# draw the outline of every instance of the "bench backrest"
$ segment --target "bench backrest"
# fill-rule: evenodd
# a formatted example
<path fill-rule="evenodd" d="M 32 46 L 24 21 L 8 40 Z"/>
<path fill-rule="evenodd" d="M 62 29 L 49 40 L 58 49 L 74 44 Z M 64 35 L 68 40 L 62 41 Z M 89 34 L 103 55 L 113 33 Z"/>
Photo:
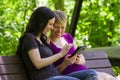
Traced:
<path fill-rule="evenodd" d="M 25 69 L 22 62 L 21 61 L 17 56 L 0 56 L 0 80 L 27 80 L 25 72 Z"/>
<path fill-rule="evenodd" d="M 22 62 L 21 61 L 17 56 L 0 56 L 0 80 L 28 80 L 26 77 L 25 69 Z M 98 70 L 96 71 L 101 71 L 106 72 L 110 74 L 114 75 L 114 74 L 111 68 L 111 65 L 107 57 L 105 52 L 103 51 L 92 51 L 88 52 L 83 52 L 83 56 L 84 55 L 86 60 L 86 64 L 85 64 L 88 68 Z"/>
<path fill-rule="evenodd" d="M 86 52 L 87 51 L 83 52 L 83 56 L 84 55 L 86 60 L 86 64 L 85 65 L 90 69 L 94 69 L 101 72 L 105 72 L 110 74 L 114 76 L 115 76 L 115 75 L 111 67 L 112 67 L 110 62 L 108 58 L 106 53 L 104 52 L 106 51 L 90 51 Z"/>

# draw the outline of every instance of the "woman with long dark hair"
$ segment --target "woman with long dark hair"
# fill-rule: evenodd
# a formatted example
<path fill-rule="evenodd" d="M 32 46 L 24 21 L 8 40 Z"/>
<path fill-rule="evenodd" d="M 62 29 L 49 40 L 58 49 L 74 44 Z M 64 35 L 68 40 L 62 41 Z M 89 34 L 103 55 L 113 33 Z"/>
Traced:
<path fill-rule="evenodd" d="M 46 36 L 49 31 L 49 30 L 53 28 L 53 25 L 55 21 L 55 17 L 54 14 L 49 8 L 45 7 L 39 7 L 33 12 L 28 23 L 26 27 L 26 30 L 21 38 L 20 37 L 18 48 L 16 52 L 17 55 L 20 55 L 21 60 L 23 60 L 25 67 L 27 70 L 29 80 L 58 80 L 56 79 L 63 80 L 80 80 L 78 79 L 73 77 L 67 76 L 62 76 L 58 71 L 53 65 L 52 63 L 56 61 L 65 55 L 71 46 L 66 44 L 59 54 L 53 55 L 53 53 L 51 49 L 49 47 L 47 41 L 47 36 Z"/>

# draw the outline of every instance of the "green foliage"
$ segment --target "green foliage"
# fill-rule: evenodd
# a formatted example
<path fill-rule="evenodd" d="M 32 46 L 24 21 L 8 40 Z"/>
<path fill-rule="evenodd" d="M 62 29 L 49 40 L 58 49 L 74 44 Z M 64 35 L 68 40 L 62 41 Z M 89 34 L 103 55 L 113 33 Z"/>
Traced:
<path fill-rule="evenodd" d="M 115 73 L 115 74 L 117 77 L 120 73 L 120 67 L 118 66 L 113 66 L 112 68 Z"/>
<path fill-rule="evenodd" d="M 82 9 L 80 13 L 80 18 L 78 22 L 77 28 L 75 34 L 75 39 L 78 45 L 82 45 L 85 44 L 91 47 L 113 46 L 120 45 L 120 19 L 120 9 L 120 1 L 118 0 L 84 0 L 83 3 Z M 62 3 L 59 3 L 59 7 L 58 5 L 57 8 L 54 6 L 58 4 L 59 0 L 43 0 L 45 1 L 39 0 L 16 0 L 18 1 L 12 0 L 0 0 L 0 41 L 1 42 L 0 47 L 0 55 L 10 55 L 14 54 L 15 51 L 18 44 L 18 42 L 19 38 L 24 31 L 27 23 L 32 11 L 38 6 L 44 5 L 52 9 L 52 10 L 59 9 L 64 9 L 64 10 L 68 17 L 68 23 L 67 27 L 69 26 L 71 22 L 71 18 L 76 0 L 62 0 Z M 65 6 L 60 6 L 60 5 L 64 5 Z M 44 4 L 42 3 L 45 2 Z"/>
<path fill-rule="evenodd" d="M 0 44 L 0 55 L 9 55 L 7 54 L 11 55 L 15 53 L 16 48 L 18 44 L 18 40 L 22 33 L 23 33 L 25 25 L 26 25 L 27 19 L 28 18 L 32 11 L 35 6 L 34 3 L 36 3 L 29 0 L 29 2 L 26 0 L 18 0 L 17 2 L 14 0 L 2 0 L 4 1 L 0 1 L 0 6 L 1 4 L 0 11 L 0 15 L 3 15 L 0 18 L 0 42 L 3 44 Z"/>
<path fill-rule="evenodd" d="M 112 46 L 116 46 L 120 45 L 120 9 L 120 0 L 84 0 L 83 3 L 82 9 L 80 13 L 80 18 L 77 27 L 75 35 L 75 39 L 78 45 L 83 45 L 85 44 L 89 46 L 89 47 L 93 47 Z M 64 10 L 68 17 L 68 27 L 71 22 L 71 18 L 76 0 L 62 0 L 62 4 L 58 2 L 60 1 L 58 0 L 17 0 L 0 0 L 0 43 L 1 41 L 0 48 L 0 55 L 13 55 L 15 52 L 16 48 L 18 44 L 19 38 L 24 31 L 29 18 L 33 10 L 38 6 L 44 5 L 52 9 L 53 10 L 57 9 L 61 9 Z M 116 66 L 117 67 L 113 67 L 113 69 L 116 75 L 120 74 L 120 68 Z M 62 6 L 59 5 L 64 5 Z"/>
<path fill-rule="evenodd" d="M 120 1 L 116 0 L 111 0 L 113 1 L 109 0 L 84 0 L 83 3 L 82 9 L 80 15 L 80 19 L 78 23 L 76 32 L 75 39 L 76 39 L 78 44 L 85 44 L 90 46 L 91 47 L 95 47 L 112 46 L 116 46 L 120 45 L 120 37 L 117 35 L 120 35 L 120 26 L 119 28 L 120 24 L 120 19 L 119 21 L 120 15 L 119 16 L 120 12 L 120 9 L 119 11 L 120 5 L 119 6 L 120 2 Z"/>

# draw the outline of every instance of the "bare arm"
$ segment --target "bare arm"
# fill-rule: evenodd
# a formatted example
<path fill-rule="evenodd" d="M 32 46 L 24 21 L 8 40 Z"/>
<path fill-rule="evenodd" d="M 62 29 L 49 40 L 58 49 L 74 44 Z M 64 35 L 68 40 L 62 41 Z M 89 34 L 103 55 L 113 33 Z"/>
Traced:
<path fill-rule="evenodd" d="M 85 60 L 84 56 L 81 54 L 78 55 L 77 53 L 76 55 L 70 58 L 67 56 L 65 58 L 63 62 L 64 63 L 61 63 L 58 67 L 57 65 L 57 69 L 61 72 L 69 65 L 74 63 L 80 65 L 84 65 L 86 61 Z"/>
<path fill-rule="evenodd" d="M 57 68 L 59 72 L 61 72 L 67 67 L 65 63 L 61 63 L 60 65 L 55 68 Z"/>
<path fill-rule="evenodd" d="M 73 64 L 74 63 L 75 63 L 77 56 L 77 55 L 74 56 L 70 58 L 69 56 L 71 55 L 66 55 L 64 60 L 58 67 L 57 65 L 57 69 L 61 72 L 69 65 Z"/>
<path fill-rule="evenodd" d="M 53 63 L 53 62 L 57 61 L 57 60 L 65 55 L 71 46 L 72 45 L 65 45 L 64 47 L 59 53 L 49 57 L 43 58 L 41 58 L 39 52 L 38 48 L 34 49 L 31 49 L 28 53 L 31 60 L 34 66 L 38 69 L 39 69 Z"/>

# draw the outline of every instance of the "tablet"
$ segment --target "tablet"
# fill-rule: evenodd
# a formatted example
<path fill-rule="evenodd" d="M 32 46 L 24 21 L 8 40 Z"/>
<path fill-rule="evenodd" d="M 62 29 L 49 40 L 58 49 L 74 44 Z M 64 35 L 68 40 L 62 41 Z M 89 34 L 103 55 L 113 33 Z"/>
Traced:
<path fill-rule="evenodd" d="M 74 56 L 76 54 L 80 54 L 81 51 L 86 49 L 86 46 L 81 46 L 77 47 L 77 48 L 72 54 L 70 57 Z"/>

